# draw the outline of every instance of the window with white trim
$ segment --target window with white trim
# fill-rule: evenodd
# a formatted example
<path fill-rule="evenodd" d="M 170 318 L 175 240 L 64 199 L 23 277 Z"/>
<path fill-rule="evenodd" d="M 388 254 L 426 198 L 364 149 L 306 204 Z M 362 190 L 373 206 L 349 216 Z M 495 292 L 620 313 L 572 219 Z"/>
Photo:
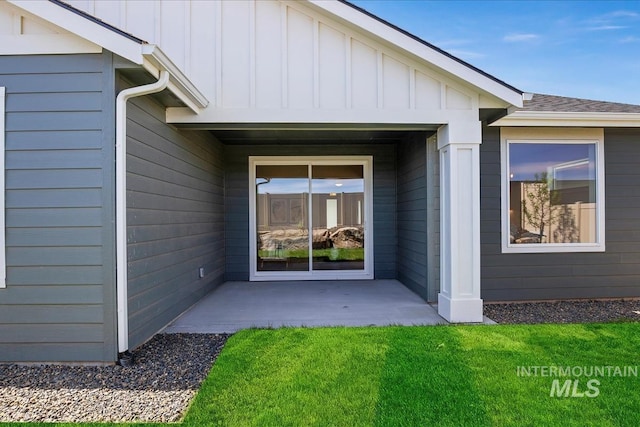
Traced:
<path fill-rule="evenodd" d="M 604 251 L 604 152 L 602 139 L 515 139 L 507 138 L 502 141 L 502 204 L 502 252 L 577 252 Z"/>
<path fill-rule="evenodd" d="M 6 287 L 6 257 L 5 234 L 5 96 L 6 92 L 5 87 L 0 87 L 0 190 L 2 193 L 0 196 L 0 288 Z"/>

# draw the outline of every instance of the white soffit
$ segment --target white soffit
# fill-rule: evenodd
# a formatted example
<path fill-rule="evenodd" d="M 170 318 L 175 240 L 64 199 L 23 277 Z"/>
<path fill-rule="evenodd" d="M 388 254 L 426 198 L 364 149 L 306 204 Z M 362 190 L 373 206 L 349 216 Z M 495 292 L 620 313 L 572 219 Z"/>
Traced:
<path fill-rule="evenodd" d="M 372 17 L 354 7 L 340 1 L 308 0 L 310 4 L 343 20 L 412 54 L 431 64 L 446 73 L 465 81 L 483 91 L 500 99 L 513 106 L 522 107 L 523 101 L 523 93 L 507 86 L 461 62 L 413 38 L 399 30 Z"/>
<path fill-rule="evenodd" d="M 586 112 L 556 112 L 534 111 L 516 111 L 490 124 L 493 127 L 521 127 L 525 126 L 536 127 L 640 127 L 640 113 L 608 113 Z"/>

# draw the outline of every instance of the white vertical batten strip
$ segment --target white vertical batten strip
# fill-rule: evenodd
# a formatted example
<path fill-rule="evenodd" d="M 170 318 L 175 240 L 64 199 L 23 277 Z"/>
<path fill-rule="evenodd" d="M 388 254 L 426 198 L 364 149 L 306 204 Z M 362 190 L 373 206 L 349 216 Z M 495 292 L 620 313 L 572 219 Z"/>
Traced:
<path fill-rule="evenodd" d="M 282 52 L 281 63 L 282 71 L 281 69 L 282 81 L 282 97 L 281 104 L 282 108 L 287 108 L 289 104 L 288 99 L 288 44 L 288 6 L 281 2 L 281 46 Z"/>
<path fill-rule="evenodd" d="M 5 128 L 5 97 L 6 91 L 5 87 L 0 87 L 0 188 L 2 192 L 2 197 L 0 197 L 0 288 L 6 288 L 6 260 L 5 211 Z"/>
<path fill-rule="evenodd" d="M 132 29 L 127 28 L 127 11 L 128 13 L 127 7 L 127 3 L 123 1 L 119 1 L 118 3 L 117 1 L 118 6 L 119 16 L 120 21 L 118 26 L 117 27 L 129 32 L 129 33 L 133 33 L 134 32 L 130 30 Z"/>
<path fill-rule="evenodd" d="M 192 42 L 191 36 L 192 32 L 191 30 L 192 12 L 192 3 L 184 1 L 184 40 L 183 44 L 184 48 L 183 53 L 183 58 L 184 70 L 187 75 L 191 76 L 192 66 L 192 62 L 191 58 L 192 54 L 192 48 L 191 50 Z"/>
<path fill-rule="evenodd" d="M 416 88 L 416 69 L 412 67 L 409 67 L 409 108 L 413 111 L 416 107 L 416 99 L 417 95 Z"/>
<path fill-rule="evenodd" d="M 22 35 L 23 31 L 22 32 L 22 27 L 23 17 L 19 13 L 15 13 L 13 14 L 12 25 L 13 25 L 12 32 L 13 35 Z"/>
<path fill-rule="evenodd" d="M 127 270 L 128 266 L 127 253 L 127 246 L 126 189 L 127 185 L 126 178 L 126 147 L 127 129 L 126 125 L 127 117 L 127 101 L 132 98 L 159 92 L 165 89 L 169 82 L 169 72 L 162 70 L 157 82 L 142 86 L 129 88 L 120 92 L 116 99 L 116 236 L 116 273 L 118 344 L 118 352 L 122 353 L 128 350 L 128 279 Z"/>
<path fill-rule="evenodd" d="M 161 0 L 155 0 L 153 3 L 154 30 L 154 40 L 151 42 L 156 45 L 160 45 L 162 42 L 162 4 Z"/>
<path fill-rule="evenodd" d="M 384 93 L 384 69 L 383 71 L 384 65 L 383 54 L 381 50 L 376 50 L 377 62 L 377 108 L 380 109 L 384 108 L 384 97 L 383 99 Z"/>
<path fill-rule="evenodd" d="M 222 51 L 223 23 L 222 17 L 223 11 L 222 0 L 215 3 L 216 7 L 215 10 L 216 14 L 215 19 L 215 56 L 216 60 L 215 67 L 215 88 L 216 92 L 214 97 L 215 103 L 218 108 L 222 107 L 222 58 L 223 54 Z"/>
<path fill-rule="evenodd" d="M 312 28 L 313 35 L 312 39 L 313 47 L 313 108 L 320 108 L 320 73 L 319 69 L 320 65 L 319 38 L 319 21 L 314 18 L 313 21 L 313 30 Z"/>
<path fill-rule="evenodd" d="M 249 3 L 249 56 L 249 94 L 250 98 L 249 100 L 250 108 L 256 108 L 256 78 L 257 80 L 256 71 L 256 50 L 257 52 L 256 43 L 256 5 L 255 0 Z"/>
<path fill-rule="evenodd" d="M 346 58 L 345 63 L 345 108 L 348 109 L 352 109 L 352 51 L 351 53 L 352 40 L 351 36 L 345 33 L 345 54 Z"/>

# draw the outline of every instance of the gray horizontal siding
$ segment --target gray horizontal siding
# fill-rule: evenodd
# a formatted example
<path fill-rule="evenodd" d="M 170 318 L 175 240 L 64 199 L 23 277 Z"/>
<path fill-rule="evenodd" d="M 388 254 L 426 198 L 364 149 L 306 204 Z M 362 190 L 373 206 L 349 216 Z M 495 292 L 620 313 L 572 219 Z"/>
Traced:
<path fill-rule="evenodd" d="M 130 102 L 128 110 L 127 191 L 129 306 L 129 343 L 131 348 L 138 346 L 193 304 L 223 280 L 225 256 L 224 239 L 224 182 L 222 145 L 207 132 L 182 131 L 164 124 L 164 109 L 150 98 L 138 98 Z M 200 267 L 204 267 L 205 277 L 200 279 L 197 272 Z"/>
<path fill-rule="evenodd" d="M 249 183 L 248 156 L 284 156 L 288 155 L 309 156 L 373 155 L 373 178 L 374 274 L 377 279 L 396 278 L 397 264 L 396 197 L 396 167 L 395 144 L 364 144 L 342 145 L 328 142 L 321 145 L 312 143 L 296 145 L 225 145 L 225 214 L 226 280 L 249 280 Z"/>
<path fill-rule="evenodd" d="M 640 205 L 640 171 L 635 160 L 640 159 L 640 131 L 629 129 L 605 129 L 605 218 L 606 252 L 597 253 L 507 254 L 501 254 L 500 235 L 500 151 L 498 130 L 485 128 L 483 143 L 481 147 L 481 194 L 482 198 L 481 227 L 482 258 L 481 262 L 482 296 L 487 301 L 539 299 L 625 297 L 640 296 L 640 217 L 638 209 Z"/>
<path fill-rule="evenodd" d="M 0 290 L 0 361 L 66 361 L 109 362 L 115 360 L 113 288 L 104 287 L 103 283 L 113 283 L 113 255 L 111 239 L 105 236 L 112 236 L 113 116 L 114 76 L 109 53 L 101 55 L 0 56 L 0 86 L 6 86 L 6 193 L 7 287 Z"/>
<path fill-rule="evenodd" d="M 398 252 L 397 257 L 398 279 L 404 284 L 426 299 L 428 295 L 427 216 L 427 196 L 426 135 L 418 135 L 398 143 L 397 148 L 398 163 L 397 178 L 397 212 Z"/>

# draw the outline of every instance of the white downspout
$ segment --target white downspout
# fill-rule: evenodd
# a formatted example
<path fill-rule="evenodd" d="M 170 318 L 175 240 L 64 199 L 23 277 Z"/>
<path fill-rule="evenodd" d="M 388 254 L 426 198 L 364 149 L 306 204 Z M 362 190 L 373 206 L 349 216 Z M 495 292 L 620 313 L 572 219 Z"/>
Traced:
<path fill-rule="evenodd" d="M 117 95 L 116 102 L 116 226 L 116 271 L 117 311 L 117 326 L 119 362 L 123 354 L 129 351 L 128 335 L 128 300 L 127 253 L 126 182 L 126 143 L 127 101 L 131 98 L 156 93 L 165 89 L 169 82 L 169 71 L 161 71 L 157 82 L 150 84 L 123 90 Z M 121 360 L 132 362 L 129 355 Z"/>

